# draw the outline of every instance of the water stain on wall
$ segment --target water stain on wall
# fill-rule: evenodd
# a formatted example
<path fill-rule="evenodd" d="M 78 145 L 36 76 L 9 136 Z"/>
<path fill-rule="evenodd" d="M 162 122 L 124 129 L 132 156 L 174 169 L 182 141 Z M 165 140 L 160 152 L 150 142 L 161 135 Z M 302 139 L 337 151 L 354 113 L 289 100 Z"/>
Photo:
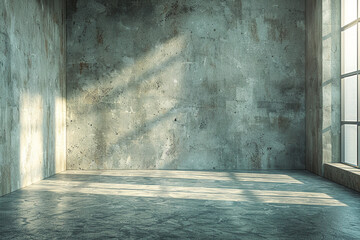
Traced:
<path fill-rule="evenodd" d="M 278 19 L 268 18 L 265 17 L 264 19 L 264 23 L 267 23 L 270 27 L 270 29 L 268 31 L 268 38 L 274 41 L 277 41 L 282 43 L 287 37 L 288 33 L 288 28 L 283 25 L 285 24 Z"/>

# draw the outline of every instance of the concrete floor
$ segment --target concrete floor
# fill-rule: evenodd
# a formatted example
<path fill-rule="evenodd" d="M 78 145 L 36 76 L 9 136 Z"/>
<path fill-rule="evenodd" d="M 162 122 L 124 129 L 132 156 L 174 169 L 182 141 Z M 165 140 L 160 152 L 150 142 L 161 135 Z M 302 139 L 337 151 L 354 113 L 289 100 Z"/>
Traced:
<path fill-rule="evenodd" d="M 205 239 L 213 238 L 218 239 L 360 239 L 360 194 L 304 171 L 221 172 L 195 171 L 67 171 L 0 198 L 0 239 L 107 239 L 111 238 L 128 239 L 184 239 L 188 238 Z"/>

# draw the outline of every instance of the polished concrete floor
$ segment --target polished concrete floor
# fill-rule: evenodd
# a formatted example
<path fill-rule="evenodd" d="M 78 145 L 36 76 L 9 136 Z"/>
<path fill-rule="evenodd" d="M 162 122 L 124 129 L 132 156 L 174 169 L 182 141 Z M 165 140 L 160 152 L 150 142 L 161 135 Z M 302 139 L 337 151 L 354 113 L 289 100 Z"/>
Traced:
<path fill-rule="evenodd" d="M 0 239 L 174 239 L 354 239 L 360 239 L 360 194 L 305 171 L 220 172 L 196 171 L 67 171 L 0 198 Z"/>

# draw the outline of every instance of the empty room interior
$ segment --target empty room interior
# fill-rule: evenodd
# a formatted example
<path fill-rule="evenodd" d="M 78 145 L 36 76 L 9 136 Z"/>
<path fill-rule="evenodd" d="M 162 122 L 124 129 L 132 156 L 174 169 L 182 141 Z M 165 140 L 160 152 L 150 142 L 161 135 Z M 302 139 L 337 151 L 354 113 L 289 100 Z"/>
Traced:
<path fill-rule="evenodd" d="M 360 239 L 360 0 L 9 0 L 0 0 L 0 239 Z"/>

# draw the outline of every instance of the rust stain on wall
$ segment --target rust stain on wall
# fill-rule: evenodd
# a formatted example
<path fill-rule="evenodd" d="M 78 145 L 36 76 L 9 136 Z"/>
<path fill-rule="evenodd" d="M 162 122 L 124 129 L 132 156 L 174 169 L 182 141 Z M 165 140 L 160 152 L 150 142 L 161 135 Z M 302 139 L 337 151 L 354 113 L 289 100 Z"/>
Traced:
<path fill-rule="evenodd" d="M 84 62 L 80 62 L 79 65 L 79 70 L 81 75 L 84 69 L 89 69 L 89 67 L 88 63 Z"/>

